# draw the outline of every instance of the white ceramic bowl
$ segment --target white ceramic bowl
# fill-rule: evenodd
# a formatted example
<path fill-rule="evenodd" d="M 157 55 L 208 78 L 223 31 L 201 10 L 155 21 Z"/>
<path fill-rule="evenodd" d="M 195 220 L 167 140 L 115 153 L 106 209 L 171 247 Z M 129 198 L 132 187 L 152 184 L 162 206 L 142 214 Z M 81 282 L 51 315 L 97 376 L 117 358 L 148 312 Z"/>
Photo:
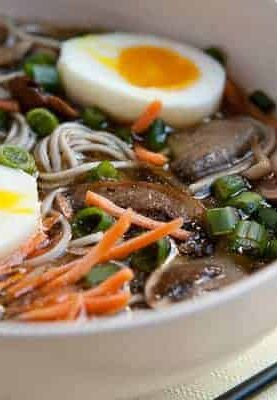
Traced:
<path fill-rule="evenodd" d="M 194 301 L 180 304 L 160 312 L 152 312 L 122 316 L 108 320 L 92 321 L 86 324 L 22 325 L 7 323 L 0 324 L 1 381 L 0 399 L 54 400 L 63 398 L 69 400 L 87 398 L 104 400 L 132 396 L 158 388 L 170 383 L 187 380 L 201 368 L 210 368 L 212 364 L 245 348 L 262 337 L 276 326 L 277 318 L 275 303 L 277 296 L 277 268 L 276 264 L 229 288 Z M 196 0 L 192 1 L 178 0 L 119 0 L 115 1 L 75 0 L 1 0 L 1 11 L 7 14 L 70 22 L 81 22 L 128 30 L 154 32 L 185 40 L 200 46 L 218 44 L 225 47 L 230 56 L 230 66 L 235 77 L 247 88 L 261 87 L 276 97 L 277 93 L 277 23 L 277 5 L 274 0 Z"/>

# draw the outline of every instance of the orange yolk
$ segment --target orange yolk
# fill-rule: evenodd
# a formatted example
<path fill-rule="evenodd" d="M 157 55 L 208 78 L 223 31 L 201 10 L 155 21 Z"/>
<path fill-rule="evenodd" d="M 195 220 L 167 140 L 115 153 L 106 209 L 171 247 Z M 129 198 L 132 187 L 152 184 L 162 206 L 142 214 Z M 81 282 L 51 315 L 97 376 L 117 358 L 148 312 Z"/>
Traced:
<path fill-rule="evenodd" d="M 201 74 L 199 68 L 190 60 L 183 57 L 178 53 L 169 49 L 150 46 L 139 46 L 135 47 L 130 47 L 122 50 L 119 57 L 117 67 L 119 74 L 130 83 L 135 86 L 146 88 L 176 89 L 187 87 L 189 86 L 198 80 Z"/>

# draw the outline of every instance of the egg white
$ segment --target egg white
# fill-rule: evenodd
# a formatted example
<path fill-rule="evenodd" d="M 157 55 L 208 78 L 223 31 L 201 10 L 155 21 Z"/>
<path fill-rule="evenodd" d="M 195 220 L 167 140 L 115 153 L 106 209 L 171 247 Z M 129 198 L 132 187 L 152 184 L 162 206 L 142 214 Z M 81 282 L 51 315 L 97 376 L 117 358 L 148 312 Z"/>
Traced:
<path fill-rule="evenodd" d="M 83 106 L 89 106 L 96 105 L 116 119 L 130 122 L 134 121 L 151 101 L 158 99 L 163 102 L 162 118 L 171 125 L 179 127 L 193 124 L 212 114 L 218 109 L 223 93 L 225 81 L 225 70 L 220 64 L 198 49 L 178 42 L 150 35 L 119 33 L 92 35 L 81 38 L 76 38 L 66 41 L 62 46 L 61 53 L 58 65 L 63 84 L 68 96 L 77 103 Z M 177 89 L 144 88 L 135 86 L 126 81 L 116 70 L 107 66 L 100 61 L 98 56 L 114 59 L 118 56 L 121 50 L 132 46 L 154 46 L 175 51 L 195 64 L 200 71 L 200 78 L 188 87 Z"/>
<path fill-rule="evenodd" d="M 20 170 L 9 168 L 4 166 L 0 166 L 0 197 L 2 192 L 8 192 L 19 197 L 16 205 L 6 204 L 5 207 L 1 206 L 1 197 L 0 200 L 0 259 L 11 254 L 15 251 L 31 237 L 38 230 L 40 219 L 40 210 L 36 179 L 32 176 Z M 27 210 L 22 212 L 19 210 Z"/>

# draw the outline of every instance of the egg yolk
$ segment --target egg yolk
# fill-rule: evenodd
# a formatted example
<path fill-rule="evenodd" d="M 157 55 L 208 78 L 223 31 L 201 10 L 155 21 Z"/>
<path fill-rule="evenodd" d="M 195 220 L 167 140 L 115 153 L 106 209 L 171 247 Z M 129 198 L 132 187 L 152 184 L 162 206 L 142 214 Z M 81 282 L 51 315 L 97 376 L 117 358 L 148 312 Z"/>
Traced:
<path fill-rule="evenodd" d="M 118 66 L 117 66 L 119 74 L 131 84 L 139 87 L 146 88 L 176 89 L 181 88 L 188 87 L 199 79 L 200 75 L 200 70 L 192 61 L 187 58 L 183 57 L 178 53 L 169 49 L 150 46 L 137 46 L 123 49 L 119 55 Z"/>
<path fill-rule="evenodd" d="M 32 213 L 32 209 L 28 208 L 23 208 L 19 207 L 19 203 L 25 198 L 22 194 L 14 192 L 2 190 L 0 190 L 0 211 L 3 211 L 11 213 L 26 214 Z"/>

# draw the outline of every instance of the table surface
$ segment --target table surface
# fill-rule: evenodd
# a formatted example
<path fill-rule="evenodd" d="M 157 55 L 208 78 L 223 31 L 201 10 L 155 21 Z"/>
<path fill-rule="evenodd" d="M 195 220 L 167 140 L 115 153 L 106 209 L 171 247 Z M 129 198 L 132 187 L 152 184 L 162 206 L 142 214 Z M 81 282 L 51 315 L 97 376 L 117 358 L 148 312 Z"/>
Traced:
<path fill-rule="evenodd" d="M 151 395 L 141 397 L 133 400 L 213 400 L 215 397 L 224 392 L 277 361 L 277 328 L 276 331 L 266 337 L 259 343 L 246 352 L 225 364 L 217 369 L 196 378 L 188 385 L 179 385 Z M 255 400 L 277 400 L 277 383 L 255 397 Z"/>

